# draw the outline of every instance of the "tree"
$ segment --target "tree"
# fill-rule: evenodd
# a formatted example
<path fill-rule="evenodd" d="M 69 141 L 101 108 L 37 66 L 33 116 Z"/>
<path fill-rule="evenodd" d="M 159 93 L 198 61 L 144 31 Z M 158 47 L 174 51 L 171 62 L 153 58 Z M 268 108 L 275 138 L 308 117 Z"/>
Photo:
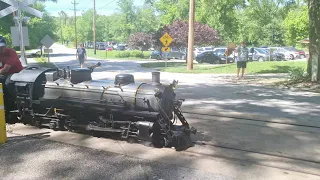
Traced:
<path fill-rule="evenodd" d="M 288 45 L 295 45 L 298 41 L 308 37 L 309 29 L 309 24 L 308 9 L 307 5 L 303 5 L 305 6 L 300 6 L 289 11 L 287 16 L 284 21 L 285 33 L 285 40 Z"/>
<path fill-rule="evenodd" d="M 161 28 L 162 33 L 157 33 L 158 37 L 154 37 L 157 38 L 154 40 L 158 41 L 161 36 L 166 32 L 173 38 L 173 43 L 169 46 L 174 46 L 179 48 L 183 47 L 187 47 L 188 43 L 188 26 L 189 26 L 187 21 L 180 21 L 178 20 L 171 24 L 166 26 L 162 29 Z M 219 39 L 216 31 L 210 27 L 208 25 L 197 22 L 196 21 L 194 26 L 195 32 L 195 45 L 212 45 L 217 43 Z"/>
<path fill-rule="evenodd" d="M 214 29 L 216 29 L 219 34 L 221 38 L 221 42 L 224 44 L 237 40 L 238 35 L 239 21 L 236 13 L 239 9 L 243 9 L 245 6 L 245 0 L 201 0 L 196 7 L 196 20 L 202 23 L 207 24 Z"/>
<path fill-rule="evenodd" d="M 123 26 L 121 27 L 123 30 L 122 34 L 123 33 L 126 33 L 127 38 L 134 30 L 135 26 L 134 27 L 134 23 L 136 19 L 135 7 L 136 8 L 133 3 L 133 0 L 120 0 L 118 1 L 118 5 L 120 8 L 121 15 L 120 17 L 123 22 L 119 25 Z"/>
<path fill-rule="evenodd" d="M 132 34 L 129 39 L 128 42 L 128 46 L 133 49 L 138 49 L 142 51 L 145 51 L 151 48 L 153 42 L 152 41 L 152 36 L 153 35 L 142 32 L 137 32 L 139 33 Z"/>
<path fill-rule="evenodd" d="M 309 38 L 310 42 L 309 49 L 310 57 L 308 63 L 308 71 L 311 76 L 311 80 L 314 81 L 318 81 L 320 78 L 320 65 L 319 61 L 320 57 L 320 31 L 319 33 L 320 25 L 320 18 L 319 20 L 320 14 L 320 1 L 318 0 L 309 0 L 308 5 L 309 11 L 310 25 Z"/>

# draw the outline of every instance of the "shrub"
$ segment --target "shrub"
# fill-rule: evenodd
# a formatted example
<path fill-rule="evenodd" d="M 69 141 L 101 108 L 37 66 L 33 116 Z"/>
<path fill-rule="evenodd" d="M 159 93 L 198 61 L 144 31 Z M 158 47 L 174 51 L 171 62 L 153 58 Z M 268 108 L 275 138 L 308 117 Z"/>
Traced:
<path fill-rule="evenodd" d="M 138 58 L 144 58 L 144 56 L 143 52 L 139 51 L 132 51 L 132 56 Z"/>
<path fill-rule="evenodd" d="M 120 58 L 126 58 L 131 57 L 131 53 L 126 51 L 122 52 L 119 52 L 119 53 L 115 55 L 115 57 Z"/>
<path fill-rule="evenodd" d="M 307 71 L 306 73 L 305 69 L 301 68 L 296 68 L 294 69 L 289 71 L 289 80 L 295 82 L 307 81 L 309 77 Z"/>

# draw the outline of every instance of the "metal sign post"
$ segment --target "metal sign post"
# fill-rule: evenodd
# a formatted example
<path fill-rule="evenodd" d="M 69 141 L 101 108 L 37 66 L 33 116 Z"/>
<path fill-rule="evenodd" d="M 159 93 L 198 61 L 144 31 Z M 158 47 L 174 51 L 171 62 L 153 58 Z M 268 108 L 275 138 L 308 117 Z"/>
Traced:
<path fill-rule="evenodd" d="M 170 49 L 172 48 L 168 47 L 172 42 L 173 40 L 171 36 L 167 33 L 165 33 L 160 39 L 160 40 L 164 47 L 162 47 L 162 52 L 170 52 L 172 50 Z M 165 54 L 165 67 L 167 67 L 167 62 L 168 56 L 167 58 L 168 54 L 166 53 Z"/>
<path fill-rule="evenodd" d="M 54 43 L 55 42 L 50 36 L 46 35 L 40 42 L 48 49 L 44 49 L 45 53 L 47 50 L 48 56 L 48 63 L 50 63 L 49 54 L 50 53 L 54 52 L 51 50 L 53 49 L 49 49 Z"/>
<path fill-rule="evenodd" d="M 38 0 L 0 0 L 1 1 L 11 6 L 7 8 L 0 11 L 0 18 L 4 17 L 16 11 L 18 11 L 18 16 L 13 20 L 16 20 L 18 25 L 19 33 L 20 45 L 21 57 L 20 59 L 23 65 L 26 65 L 27 63 L 27 59 L 26 59 L 24 46 L 25 46 L 23 39 L 23 35 L 22 26 L 23 21 L 28 21 L 28 18 L 22 17 L 22 11 L 24 11 L 40 18 L 42 18 L 43 14 L 43 13 L 37 10 L 30 7 L 28 7 L 28 5 L 33 4 Z"/>

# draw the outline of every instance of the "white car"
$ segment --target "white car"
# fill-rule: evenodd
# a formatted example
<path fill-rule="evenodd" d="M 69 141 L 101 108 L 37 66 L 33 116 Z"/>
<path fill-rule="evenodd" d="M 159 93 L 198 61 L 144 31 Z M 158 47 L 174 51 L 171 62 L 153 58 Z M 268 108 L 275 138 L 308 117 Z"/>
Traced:
<path fill-rule="evenodd" d="M 194 56 L 197 57 L 197 55 L 198 55 L 204 52 L 204 49 L 202 48 L 194 48 Z"/>
<path fill-rule="evenodd" d="M 294 60 L 296 58 L 300 58 L 300 55 L 298 51 L 291 50 L 293 49 L 289 47 L 277 47 L 274 52 L 280 53 L 284 54 L 285 58 L 285 59 Z"/>

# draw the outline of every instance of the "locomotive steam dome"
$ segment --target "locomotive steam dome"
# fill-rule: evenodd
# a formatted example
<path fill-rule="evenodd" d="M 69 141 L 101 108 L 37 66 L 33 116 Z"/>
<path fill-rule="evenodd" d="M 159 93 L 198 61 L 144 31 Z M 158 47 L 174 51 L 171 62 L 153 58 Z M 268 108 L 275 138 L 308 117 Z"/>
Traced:
<path fill-rule="evenodd" d="M 131 74 L 119 74 L 115 76 L 115 80 L 114 84 L 117 85 L 126 85 L 132 83 L 134 83 L 134 76 Z"/>

